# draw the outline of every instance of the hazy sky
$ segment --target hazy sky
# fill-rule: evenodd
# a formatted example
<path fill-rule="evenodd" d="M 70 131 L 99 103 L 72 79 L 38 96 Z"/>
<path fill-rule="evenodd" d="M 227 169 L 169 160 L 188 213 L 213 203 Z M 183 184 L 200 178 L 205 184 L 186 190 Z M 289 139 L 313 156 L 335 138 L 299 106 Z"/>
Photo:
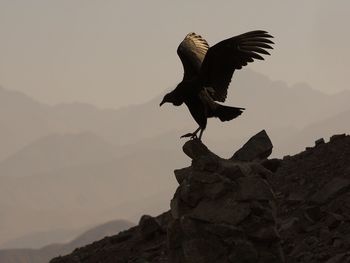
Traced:
<path fill-rule="evenodd" d="M 140 103 L 157 95 L 166 89 L 174 86 L 182 77 L 182 67 L 176 53 L 176 49 L 179 43 L 188 32 L 193 31 L 201 34 L 212 44 L 231 36 L 255 29 L 265 29 L 275 36 L 276 45 L 272 55 L 266 62 L 255 63 L 251 68 L 268 76 L 274 80 L 284 80 L 291 84 L 299 82 L 307 82 L 314 88 L 330 93 L 349 88 L 348 75 L 350 71 L 350 53 L 348 49 L 350 42 L 349 19 L 350 1 L 344 0 L 333 0 L 283 1 L 279 0 L 251 1 L 191 1 L 179 0 L 175 1 L 153 0 L 141 1 L 99 0 L 0 0 L 0 85 L 8 89 L 20 90 L 44 102 L 53 103 L 72 101 L 82 101 L 105 107 L 116 107 L 133 103 Z"/>

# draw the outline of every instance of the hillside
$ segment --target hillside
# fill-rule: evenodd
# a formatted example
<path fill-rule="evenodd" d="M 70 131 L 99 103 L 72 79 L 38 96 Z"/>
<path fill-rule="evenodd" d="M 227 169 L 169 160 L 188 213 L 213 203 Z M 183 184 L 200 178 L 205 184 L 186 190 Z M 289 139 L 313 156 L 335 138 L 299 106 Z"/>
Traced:
<path fill-rule="evenodd" d="M 272 153 L 272 144 L 265 132 L 261 132 L 252 138 L 229 159 L 223 159 L 209 151 L 207 147 L 196 140 L 187 141 L 182 150 L 192 159 L 192 165 L 174 172 L 179 185 L 171 202 L 170 211 L 155 217 L 143 216 L 137 226 L 114 236 L 108 237 L 76 250 L 72 254 L 54 259 L 51 263 L 134 262 L 170 262 L 192 263 L 233 262 L 292 263 L 296 262 L 307 263 L 340 263 L 349 262 L 350 238 L 350 136 L 340 135 L 332 136 L 328 144 L 319 139 L 314 147 L 310 147 L 300 154 L 279 159 L 265 159 Z"/>

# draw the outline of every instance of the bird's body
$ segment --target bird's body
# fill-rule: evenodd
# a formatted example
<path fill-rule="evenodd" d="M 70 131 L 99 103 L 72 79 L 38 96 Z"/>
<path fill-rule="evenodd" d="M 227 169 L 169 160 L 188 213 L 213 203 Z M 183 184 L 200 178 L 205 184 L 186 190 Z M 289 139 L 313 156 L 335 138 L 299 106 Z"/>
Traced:
<path fill-rule="evenodd" d="M 229 85 L 235 69 L 240 69 L 254 59 L 264 60 L 258 53 L 265 54 L 269 54 L 265 49 L 273 48 L 267 44 L 274 44 L 269 38 L 273 37 L 263 31 L 253 31 L 222 41 L 210 48 L 207 42 L 200 36 L 194 33 L 188 34 L 179 46 L 177 52 L 182 62 L 184 69 L 184 77 L 174 90 L 164 96 L 163 100 L 160 105 L 166 102 L 179 106 L 184 103 L 188 108 L 192 116 L 200 127 L 194 132 L 183 135 L 182 137 L 195 137 L 200 130 L 200 140 L 207 123 L 207 118 L 216 117 L 223 121 L 228 121 L 234 119 L 242 113 L 244 108 L 231 107 L 219 104 L 215 101 L 224 102 L 227 95 L 227 89 Z"/>

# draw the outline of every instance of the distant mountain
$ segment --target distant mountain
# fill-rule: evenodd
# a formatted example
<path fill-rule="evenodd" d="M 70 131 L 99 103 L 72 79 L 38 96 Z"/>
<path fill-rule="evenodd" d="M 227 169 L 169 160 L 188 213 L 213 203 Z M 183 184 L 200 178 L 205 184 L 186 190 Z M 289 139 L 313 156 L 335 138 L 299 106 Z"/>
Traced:
<path fill-rule="evenodd" d="M 11 156 L 0 162 L 0 176 L 27 176 L 36 174 L 45 173 L 72 166 L 78 166 L 97 163 L 102 163 L 114 159 L 117 155 L 117 149 L 109 143 L 95 135 L 85 131 L 84 133 L 59 135 L 56 134 L 45 136 L 29 144 Z"/>
<path fill-rule="evenodd" d="M 31 141 L 36 140 L 51 133 L 60 133 L 73 132 L 74 130 L 52 117 L 51 108 L 50 106 L 40 103 L 22 93 L 14 91 L 10 91 L 0 87 L 0 103 L 1 107 L 0 116 L 0 123 L 1 127 L 0 132 L 0 160 L 19 150 Z"/>
<path fill-rule="evenodd" d="M 0 215 L 1 219 L 0 230 L 0 244 L 20 236 L 27 235 L 34 232 L 41 232 L 59 228 L 79 228 L 122 215 L 125 219 L 137 213 L 142 209 L 150 205 L 149 203 L 145 204 L 145 199 L 161 191 L 170 193 L 175 185 L 175 179 L 167 171 L 169 167 L 177 167 L 182 162 L 187 162 L 181 154 L 181 149 L 171 151 L 165 150 L 141 150 L 103 163 L 78 166 L 72 166 L 41 174 L 21 177 L 5 176 L 0 176 Z"/>
<path fill-rule="evenodd" d="M 20 249 L 24 248 L 31 249 L 38 249 L 53 243 L 67 243 L 91 227 L 86 227 L 74 229 L 65 228 L 55 229 L 51 229 L 46 231 L 42 231 L 34 232 L 12 239 L 0 244 L 0 250 L 9 249 Z"/>
<path fill-rule="evenodd" d="M 0 131 L 0 142 L 2 146 L 0 150 L 0 160 L 5 158 L 37 139 L 53 133 L 69 133 L 90 132 L 116 145 L 126 145 L 176 130 L 194 130 L 197 126 L 184 106 L 175 108 L 171 105 L 165 105 L 159 110 L 160 96 L 146 103 L 138 105 L 132 105 L 117 110 L 111 109 L 100 109 L 90 105 L 81 103 L 63 104 L 52 106 L 39 103 L 20 93 L 0 89 L 0 101 L 2 108 L 0 115 L 0 122 L 3 127 Z M 245 69 L 235 76 L 230 87 L 227 104 L 244 107 L 247 109 L 241 117 L 231 122 L 222 124 L 216 120 L 209 124 L 205 137 L 206 140 L 216 140 L 220 138 L 230 140 L 244 135 L 243 141 L 262 127 L 271 130 L 284 130 L 291 133 L 297 128 L 302 128 L 311 123 L 333 116 L 349 109 L 350 91 L 346 91 L 333 95 L 325 94 L 313 89 L 306 84 L 300 84 L 289 86 L 281 81 L 273 81 L 265 76 Z"/>
<path fill-rule="evenodd" d="M 185 106 L 175 107 L 168 105 L 159 108 L 160 96 L 146 103 L 125 107 L 117 110 L 111 109 L 100 109 L 88 104 L 75 103 L 52 106 L 39 103 L 21 93 L 0 89 L 0 102 L 2 106 L 0 113 L 0 243 L 34 233 L 64 228 L 68 225 L 73 228 L 84 227 L 121 215 L 125 218 L 134 218 L 142 211 L 160 211 L 153 204 L 164 207 L 175 186 L 174 179 L 168 168 L 175 169 L 181 166 L 187 161 L 181 153 L 181 135 L 195 129 L 197 125 L 191 117 Z M 230 88 L 227 104 L 247 108 L 242 116 L 230 122 L 222 123 L 215 119 L 211 119 L 202 139 L 209 147 L 222 156 L 233 156 L 232 148 L 237 148 L 251 136 L 263 128 L 267 130 L 274 144 L 274 156 L 295 152 L 307 143 L 316 139 L 323 134 L 349 131 L 350 122 L 345 121 L 349 110 L 350 92 L 346 91 L 333 95 L 324 94 L 311 88 L 305 84 L 290 86 L 283 82 L 275 81 L 249 70 L 245 70 L 235 76 Z M 334 128 L 330 132 L 328 124 Z M 338 121 L 331 120 L 340 116 Z"/>
<path fill-rule="evenodd" d="M 14 249 L 0 250 L 0 262 L 13 263 L 46 263 L 52 258 L 56 256 L 70 253 L 77 247 L 83 246 L 100 239 L 106 236 L 114 235 L 121 231 L 130 228 L 135 224 L 124 220 L 115 220 L 95 227 L 87 231 L 76 238 L 70 242 L 66 244 L 55 244 L 47 246 L 40 249 Z"/>
<path fill-rule="evenodd" d="M 318 139 L 323 138 L 327 141 L 332 135 L 337 134 L 350 133 L 350 110 L 348 110 L 327 118 L 321 121 L 316 122 L 309 125 L 294 134 L 283 143 L 279 144 L 284 146 L 278 150 L 284 155 L 290 153 L 296 153 L 304 150 L 305 146 L 311 147 L 310 142 L 311 143 Z"/>

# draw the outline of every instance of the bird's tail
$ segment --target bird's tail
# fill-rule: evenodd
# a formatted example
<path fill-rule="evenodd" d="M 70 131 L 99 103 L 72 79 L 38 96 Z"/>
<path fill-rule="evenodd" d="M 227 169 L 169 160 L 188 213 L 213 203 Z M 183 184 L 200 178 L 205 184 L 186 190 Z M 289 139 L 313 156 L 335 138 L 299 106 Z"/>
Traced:
<path fill-rule="evenodd" d="M 244 108 L 233 107 L 217 104 L 217 107 L 214 113 L 214 116 L 219 118 L 222 121 L 228 121 L 233 119 L 237 117 L 243 113 Z"/>

